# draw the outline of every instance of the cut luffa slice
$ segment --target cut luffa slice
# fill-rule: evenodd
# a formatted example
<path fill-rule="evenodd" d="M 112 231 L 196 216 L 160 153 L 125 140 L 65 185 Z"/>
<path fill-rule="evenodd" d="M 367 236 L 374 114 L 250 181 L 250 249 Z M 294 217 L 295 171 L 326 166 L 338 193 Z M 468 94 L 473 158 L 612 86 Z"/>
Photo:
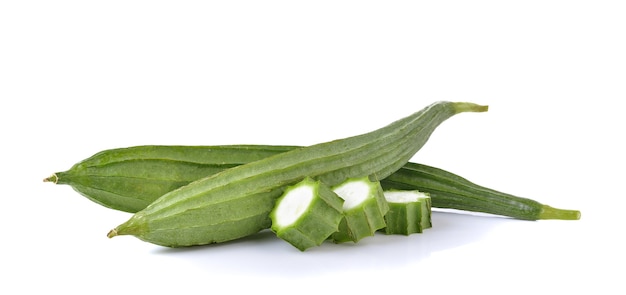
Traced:
<path fill-rule="evenodd" d="M 413 233 L 421 233 L 426 229 L 432 227 L 431 216 L 431 201 L 430 196 L 426 193 L 420 192 L 416 190 L 404 191 L 400 190 L 384 191 L 385 198 L 389 206 L 389 210 L 385 216 L 386 227 L 382 231 L 388 234 L 394 234 L 409 235 Z"/>
<path fill-rule="evenodd" d="M 319 181 L 314 181 L 310 178 L 306 178 L 292 187 L 287 188 L 283 195 L 278 199 L 275 207 L 270 214 L 272 222 L 271 229 L 282 239 L 288 242 L 298 249 L 302 251 L 314 246 L 318 246 L 332 234 L 338 230 L 338 226 L 343 217 L 342 212 L 342 208 L 343 200 L 333 192 L 330 188 Z"/>
<path fill-rule="evenodd" d="M 374 235 L 377 230 L 385 227 L 384 215 L 389 209 L 387 202 L 385 201 L 382 188 L 379 182 L 370 181 L 367 177 L 350 179 L 334 187 L 332 190 L 344 200 L 343 207 L 343 213 L 344 217 L 339 225 L 339 230 L 332 235 L 332 240 L 337 243 L 350 242 L 348 241 L 357 242 L 363 238 Z"/>

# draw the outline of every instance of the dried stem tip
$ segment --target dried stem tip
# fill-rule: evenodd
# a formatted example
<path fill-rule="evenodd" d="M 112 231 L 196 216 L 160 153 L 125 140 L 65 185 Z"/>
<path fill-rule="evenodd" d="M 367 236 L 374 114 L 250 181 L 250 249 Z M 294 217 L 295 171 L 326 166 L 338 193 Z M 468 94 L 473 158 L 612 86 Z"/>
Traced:
<path fill-rule="evenodd" d="M 108 238 L 112 238 L 118 235 L 118 234 L 116 229 L 112 229 L 112 231 L 111 229 L 107 235 Z"/>
<path fill-rule="evenodd" d="M 53 182 L 55 184 L 57 183 L 58 179 L 57 175 L 55 174 L 53 174 L 47 178 L 43 179 L 44 182 Z"/>

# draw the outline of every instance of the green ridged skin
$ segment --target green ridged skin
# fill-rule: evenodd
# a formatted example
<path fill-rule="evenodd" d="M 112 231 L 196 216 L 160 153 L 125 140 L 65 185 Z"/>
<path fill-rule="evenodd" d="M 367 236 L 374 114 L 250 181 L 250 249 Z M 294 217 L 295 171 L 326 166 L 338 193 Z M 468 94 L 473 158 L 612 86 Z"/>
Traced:
<path fill-rule="evenodd" d="M 459 176 L 435 167 L 414 163 L 407 163 L 403 168 L 381 181 L 384 189 L 418 190 L 430 194 L 432 206 L 438 208 L 445 208 L 500 215 L 525 220 L 555 219 L 568 220 L 580 220 L 580 212 L 576 210 L 557 209 L 540 203 L 534 200 L 515 196 L 477 185 Z"/>
<path fill-rule="evenodd" d="M 143 209 L 159 197 L 191 182 L 227 169 L 295 149 L 300 147 L 291 146 L 242 145 L 231 145 L 227 146 L 140 146 L 106 150 L 80 162 L 67 171 L 55 173 L 43 181 L 69 185 L 78 192 L 95 202 L 109 208 L 134 213 Z M 459 176 L 441 169 L 415 163 L 409 163 L 381 182 L 386 189 L 415 189 L 431 193 L 434 207 L 480 212 L 527 220 L 548 219 L 580 219 L 580 211 L 556 209 L 532 200 L 518 197 L 474 184 Z"/>
<path fill-rule="evenodd" d="M 409 203 L 389 203 L 389 207 L 390 209 L 385 219 L 387 226 L 381 231 L 387 234 L 391 234 L 408 235 L 414 233 L 421 233 L 422 231 L 419 220 L 421 220 L 420 215 L 421 206 L 420 202 L 413 202 Z"/>
<path fill-rule="evenodd" d="M 334 243 L 357 242 L 366 237 L 373 236 L 377 230 L 384 228 L 386 226 L 384 217 L 389 209 L 389 207 L 384 197 L 382 188 L 379 182 L 370 181 L 366 176 L 365 178 L 351 179 L 333 188 L 333 191 L 345 200 L 346 196 L 340 192 L 345 191 L 349 193 L 362 192 L 366 194 L 363 198 L 365 200 L 351 208 L 346 208 L 346 203 L 344 203 L 343 212 L 344 217 L 339 225 L 338 231 L 331 236 Z M 355 185 L 363 187 L 367 189 L 362 191 L 358 189 L 353 189 Z"/>
<path fill-rule="evenodd" d="M 423 199 L 422 199 L 420 204 L 421 206 L 421 220 L 420 224 L 423 230 L 430 228 L 432 228 L 432 198 L 428 195 L 429 196 Z"/>
<path fill-rule="evenodd" d="M 171 191 L 194 181 L 230 168 L 265 158 L 297 148 L 292 146 L 238 145 L 226 146 L 139 146 L 106 150 L 98 153 L 76 164 L 66 171 L 55 173 L 43 181 L 69 185 L 80 194 L 97 203 L 106 207 L 127 212 L 135 213 L 143 209 L 161 196 Z"/>
<path fill-rule="evenodd" d="M 276 205 L 270 214 L 272 222 L 271 228 L 276 234 L 280 238 L 302 251 L 312 247 L 321 245 L 329 236 L 338 230 L 339 223 L 343 218 L 342 210 L 343 200 L 327 186 L 319 181 L 315 181 L 309 178 L 307 178 L 297 184 L 286 189 L 284 194 L 278 199 Z M 296 191 L 304 188 L 308 188 L 312 198 L 306 209 L 296 220 L 289 224 L 285 225 L 280 224 L 280 218 L 279 214 L 288 210 L 293 210 L 297 208 L 290 208 L 286 209 L 280 207 L 286 205 L 283 201 L 288 198 L 296 198 L 301 196 L 302 192 Z M 295 197 L 294 194 L 300 194 Z"/>
<path fill-rule="evenodd" d="M 372 175 L 378 179 L 382 179 L 399 169 L 425 144 L 432 133 L 443 122 L 460 112 L 487 112 L 487 107 L 469 103 L 437 102 L 413 114 L 374 131 L 356 136 L 296 149 L 226 170 L 201 179 L 167 193 L 134 215 L 127 221 L 109 232 L 108 236 L 131 235 L 148 242 L 160 245 L 174 247 L 198 245 L 228 241 L 247 236 L 270 227 L 271 223 L 269 216 L 276 200 L 287 186 L 298 182 L 308 176 L 333 186 L 347 179 Z"/>
<path fill-rule="evenodd" d="M 423 233 L 424 230 L 432 227 L 431 216 L 431 202 L 430 198 L 427 194 L 416 191 L 404 191 L 395 190 L 391 191 L 385 191 L 386 196 L 391 192 L 398 192 L 408 194 L 416 194 L 416 200 L 407 202 L 398 202 L 387 199 L 389 206 L 389 210 L 385 216 L 386 227 L 381 231 L 387 234 L 409 235 L 415 233 Z"/>
<path fill-rule="evenodd" d="M 227 169 L 295 149 L 300 147 L 291 146 L 238 145 L 227 146 L 141 146 L 106 150 L 80 162 L 67 171 L 55 173 L 43 181 L 69 185 L 78 192 L 93 201 L 108 208 L 134 213 L 141 210 L 161 196 L 191 182 Z M 385 189 L 419 190 L 430 193 L 434 207 L 486 213 L 526 220 L 549 219 L 580 219 L 580 211 L 556 209 L 533 200 L 519 197 L 480 186 L 448 171 L 417 163 L 408 163 L 381 182 Z"/>

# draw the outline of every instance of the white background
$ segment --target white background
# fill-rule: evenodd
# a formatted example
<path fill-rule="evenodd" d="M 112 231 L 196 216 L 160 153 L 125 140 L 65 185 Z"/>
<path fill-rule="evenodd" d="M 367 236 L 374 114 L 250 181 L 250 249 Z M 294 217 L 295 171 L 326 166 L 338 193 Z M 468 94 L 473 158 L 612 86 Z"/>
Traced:
<path fill-rule="evenodd" d="M 624 148 L 623 102 L 626 97 L 626 11 L 624 1 L 232 1 L 3 1 L 0 5 L 0 47 L 1 209 L 0 262 L 2 294 L 74 292 L 85 294 L 166 293 L 188 294 L 244 291 L 285 294 L 333 292 L 407 294 L 449 294 L 456 292 L 495 294 L 624 294 Z M 42 179 L 104 149 L 149 144 L 211 145 L 245 143 L 306 145 L 366 132 L 383 126 L 439 100 L 468 101 L 490 105 L 489 113 L 457 115 L 443 124 L 413 160 L 449 170 L 482 185 L 559 207 L 582 210 L 581 221 L 526 221 L 438 212 L 433 215 L 434 227 L 423 234 L 404 237 L 378 235 L 355 244 L 327 244 L 302 253 L 267 232 L 231 243 L 175 250 L 152 245 L 128 236 L 106 239 L 108 230 L 127 220 L 131 215 L 102 208 L 67 187 L 43 183 Z"/>

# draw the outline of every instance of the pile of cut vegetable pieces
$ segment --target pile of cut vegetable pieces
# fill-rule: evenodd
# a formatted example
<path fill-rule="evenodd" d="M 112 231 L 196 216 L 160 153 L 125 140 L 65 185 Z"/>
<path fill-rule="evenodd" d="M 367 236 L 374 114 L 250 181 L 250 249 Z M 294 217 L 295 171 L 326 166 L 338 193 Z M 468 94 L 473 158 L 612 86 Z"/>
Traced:
<path fill-rule="evenodd" d="M 412 235 L 432 227 L 431 217 L 432 207 L 480 212 L 526 220 L 552 219 L 575 220 L 580 218 L 580 211 L 559 209 L 535 201 L 480 186 L 448 171 L 409 161 L 421 148 L 440 124 L 458 114 L 468 112 L 485 112 L 489 108 L 474 103 L 441 101 L 434 103 L 410 115 L 371 132 L 309 146 L 228 145 L 216 146 L 170 146 L 150 145 L 104 150 L 76 164 L 66 171 L 55 173 L 43 181 L 69 185 L 80 194 L 99 204 L 112 209 L 133 213 L 130 219 L 110 231 L 107 236 L 132 235 L 147 242 L 169 247 L 180 247 L 225 242 L 249 236 L 269 228 L 280 238 L 302 251 L 321 244 L 329 240 L 336 243 L 357 242 L 378 232 L 389 235 Z"/>

